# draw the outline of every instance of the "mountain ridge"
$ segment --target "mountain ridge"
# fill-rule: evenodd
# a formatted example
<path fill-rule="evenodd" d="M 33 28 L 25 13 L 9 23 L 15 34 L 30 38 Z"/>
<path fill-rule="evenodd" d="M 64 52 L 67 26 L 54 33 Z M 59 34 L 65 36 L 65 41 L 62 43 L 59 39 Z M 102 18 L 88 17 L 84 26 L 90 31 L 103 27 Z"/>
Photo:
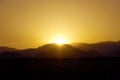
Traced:
<path fill-rule="evenodd" d="M 120 41 L 116 42 L 112 41 L 105 41 L 107 42 L 93 43 L 95 44 L 81 43 L 76 44 L 78 45 L 70 44 L 72 45 L 66 44 L 61 45 L 53 44 L 47 44 L 37 48 L 32 48 L 20 50 L 12 48 L 6 47 L 0 47 L 0 57 L 4 56 L 5 58 L 5 56 L 10 57 L 8 56 L 13 57 L 11 55 L 13 55 L 14 57 L 18 56 L 18 58 L 20 53 L 20 59 L 21 57 L 26 58 L 24 57 L 29 58 L 74 58 L 89 57 L 120 57 Z M 8 54 L 12 54 L 10 55 Z"/>

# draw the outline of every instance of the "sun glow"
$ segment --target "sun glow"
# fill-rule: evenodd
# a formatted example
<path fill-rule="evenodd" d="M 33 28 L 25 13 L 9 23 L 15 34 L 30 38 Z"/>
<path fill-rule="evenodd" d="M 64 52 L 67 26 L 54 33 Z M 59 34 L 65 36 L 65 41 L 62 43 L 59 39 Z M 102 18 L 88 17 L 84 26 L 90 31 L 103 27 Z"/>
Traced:
<path fill-rule="evenodd" d="M 63 37 L 59 37 L 55 39 L 54 42 L 55 43 L 59 45 L 65 44 L 69 44 L 69 42 Z"/>

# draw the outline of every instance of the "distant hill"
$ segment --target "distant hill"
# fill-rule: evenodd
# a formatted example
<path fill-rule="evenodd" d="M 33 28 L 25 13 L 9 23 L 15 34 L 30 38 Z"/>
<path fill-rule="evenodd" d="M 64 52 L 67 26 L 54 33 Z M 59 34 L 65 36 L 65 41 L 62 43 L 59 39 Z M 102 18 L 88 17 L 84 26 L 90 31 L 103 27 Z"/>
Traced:
<path fill-rule="evenodd" d="M 40 50 L 40 54 L 37 55 L 37 57 L 43 57 L 54 58 L 64 58 L 62 57 L 66 58 L 71 57 L 71 58 L 78 57 L 77 55 L 79 54 L 79 50 L 70 46 L 70 45 L 65 44 L 61 46 L 59 46 L 55 44 L 49 44 L 45 45 L 41 47 L 40 47 L 36 50 Z M 41 56 L 41 55 L 42 55 L 43 56 Z M 76 55 L 76 56 L 75 57 L 75 55 Z"/>
<path fill-rule="evenodd" d="M 18 51 L 20 53 L 25 57 L 30 58 L 34 58 L 38 52 L 36 51 L 38 50 L 34 49 L 30 48 L 32 49 L 26 49 Z"/>
<path fill-rule="evenodd" d="M 2 53 L 1 53 L 0 57 L 4 57 L 5 59 L 5 57 L 9 58 L 7 57 L 12 58 L 26 58 L 24 57 L 29 58 L 74 58 L 89 57 L 96 57 L 101 55 L 96 52 L 91 50 L 92 51 L 83 51 L 73 47 L 70 45 L 66 44 L 59 46 L 55 44 L 47 44 L 41 47 L 39 47 L 35 49 L 27 49 L 23 50 L 11 51 L 6 51 Z"/>
<path fill-rule="evenodd" d="M 53 58 L 74 58 L 89 57 L 93 57 L 97 56 L 96 57 L 101 55 L 97 53 L 98 52 L 92 51 L 87 52 L 89 51 L 83 51 L 73 47 L 71 45 L 65 44 L 61 46 L 59 46 L 55 44 L 48 44 L 43 46 L 37 49 L 40 50 L 41 53 L 41 54 L 39 54 L 36 56 L 40 57 L 41 55 L 42 54 L 42 58 L 44 54 L 44 57 L 48 56 L 46 57 L 50 58 L 52 57 Z"/>
<path fill-rule="evenodd" d="M 78 49 L 86 51 L 93 50 L 105 56 L 110 56 L 114 57 L 112 56 L 119 57 L 120 57 L 120 41 L 116 42 L 112 41 L 107 41 L 105 42 L 96 43 L 92 44 L 82 43 L 78 43 L 72 44 L 72 46 Z"/>
<path fill-rule="evenodd" d="M 0 53 L 7 51 L 18 51 L 18 49 L 6 47 L 2 47 L 1 45 L 0 49 Z"/>
<path fill-rule="evenodd" d="M 108 42 L 103 42 L 91 44 L 83 43 L 78 43 L 70 45 L 68 44 L 64 44 L 60 46 L 56 44 L 47 44 L 41 47 L 30 49 L 19 50 L 17 49 L 5 47 L 0 47 L 0 57 L 3 58 L 81 58 L 96 57 L 120 57 L 120 41 L 116 42 L 110 41 L 106 41 Z"/>

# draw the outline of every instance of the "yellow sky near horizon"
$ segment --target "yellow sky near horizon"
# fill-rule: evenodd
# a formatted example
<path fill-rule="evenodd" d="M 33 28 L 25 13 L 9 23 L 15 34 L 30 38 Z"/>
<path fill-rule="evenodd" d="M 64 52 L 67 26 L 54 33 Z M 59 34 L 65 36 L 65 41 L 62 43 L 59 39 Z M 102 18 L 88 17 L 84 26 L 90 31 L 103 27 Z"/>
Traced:
<path fill-rule="evenodd" d="M 119 37 L 120 31 L 120 1 L 118 0 L 0 0 L 0 45 L 3 46 L 8 46 L 22 49 L 23 48 L 35 47 L 40 46 L 47 43 L 51 43 L 54 39 L 60 35 L 64 36 L 70 43 L 75 42 L 85 42 L 89 43 L 103 41 L 115 41 L 120 40 L 120 35 Z"/>

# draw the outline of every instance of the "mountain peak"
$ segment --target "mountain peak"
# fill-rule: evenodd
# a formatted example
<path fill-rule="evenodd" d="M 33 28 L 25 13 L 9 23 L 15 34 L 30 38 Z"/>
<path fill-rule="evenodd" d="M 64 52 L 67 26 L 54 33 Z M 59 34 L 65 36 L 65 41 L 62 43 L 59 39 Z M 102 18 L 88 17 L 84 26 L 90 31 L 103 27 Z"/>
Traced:
<path fill-rule="evenodd" d="M 41 49 L 45 48 L 56 49 L 68 47 L 73 47 L 71 45 L 67 44 L 57 45 L 59 44 L 53 43 L 51 44 L 46 44 L 41 47 L 36 48 L 39 49 L 43 48 Z"/>

